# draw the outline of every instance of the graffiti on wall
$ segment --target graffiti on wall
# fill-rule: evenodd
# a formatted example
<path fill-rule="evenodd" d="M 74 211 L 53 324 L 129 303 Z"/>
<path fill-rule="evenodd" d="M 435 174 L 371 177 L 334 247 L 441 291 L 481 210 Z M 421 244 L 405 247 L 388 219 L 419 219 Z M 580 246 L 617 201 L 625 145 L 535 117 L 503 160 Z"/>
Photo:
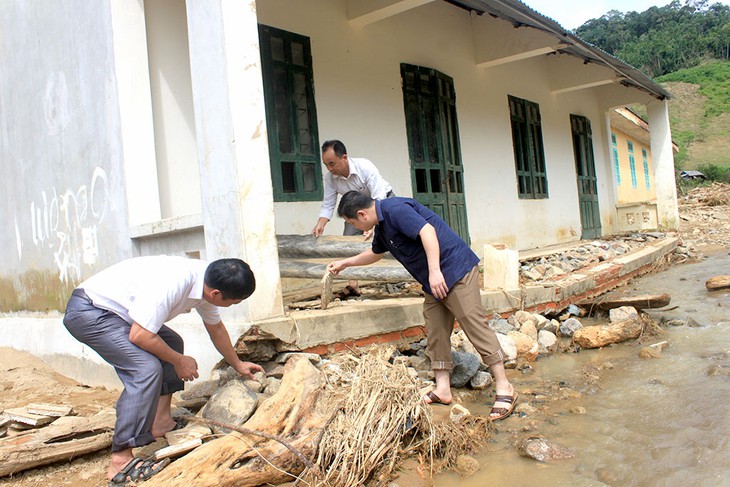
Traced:
<path fill-rule="evenodd" d="M 82 264 L 91 265 L 96 263 L 98 256 L 97 227 L 103 220 L 109 205 L 108 174 L 100 167 L 95 167 L 89 184 L 84 184 L 76 188 L 68 188 L 60 192 L 55 187 L 48 191 L 41 191 L 39 198 L 29 203 L 32 244 L 43 253 L 48 252 L 59 272 L 59 279 L 64 283 L 80 281 Z M 22 257 L 22 242 L 16 230 L 19 257 Z"/>

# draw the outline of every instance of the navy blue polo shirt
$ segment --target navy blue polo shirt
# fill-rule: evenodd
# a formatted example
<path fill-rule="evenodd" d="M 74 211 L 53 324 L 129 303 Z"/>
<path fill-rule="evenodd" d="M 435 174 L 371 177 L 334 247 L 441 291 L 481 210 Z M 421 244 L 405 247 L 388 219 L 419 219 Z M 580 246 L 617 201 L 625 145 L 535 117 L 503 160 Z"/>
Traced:
<path fill-rule="evenodd" d="M 440 265 L 446 284 L 449 289 L 479 263 L 479 258 L 459 236 L 435 213 L 411 198 L 395 197 L 375 201 L 378 224 L 376 225 L 371 250 L 378 255 L 389 251 L 423 287 L 431 295 L 427 258 L 419 233 L 427 222 L 435 228 L 440 250 Z"/>

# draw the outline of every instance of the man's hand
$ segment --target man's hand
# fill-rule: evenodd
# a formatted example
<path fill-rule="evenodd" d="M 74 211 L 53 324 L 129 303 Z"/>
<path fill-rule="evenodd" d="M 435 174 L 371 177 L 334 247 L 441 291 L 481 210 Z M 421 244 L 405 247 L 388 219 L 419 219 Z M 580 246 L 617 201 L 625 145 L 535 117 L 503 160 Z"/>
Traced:
<path fill-rule="evenodd" d="M 344 270 L 347 267 L 344 262 L 344 261 L 339 261 L 330 262 L 327 266 L 326 270 L 334 275 L 338 275 L 340 271 Z"/>
<path fill-rule="evenodd" d="M 324 217 L 320 217 L 312 231 L 312 235 L 316 237 L 318 237 L 322 235 L 324 231 L 325 225 L 330 221 Z"/>
<path fill-rule="evenodd" d="M 194 358 L 186 355 L 181 355 L 179 359 L 173 363 L 174 368 L 176 373 L 181 380 L 186 381 L 191 381 L 199 377 L 198 371 L 198 367 L 197 363 Z"/>
<path fill-rule="evenodd" d="M 246 377 L 250 379 L 254 379 L 254 373 L 259 372 L 265 373 L 264 369 L 260 365 L 249 362 L 240 361 L 233 366 L 237 373 L 242 376 Z"/>
<path fill-rule="evenodd" d="M 370 240 L 373 236 L 374 232 L 374 229 L 369 229 L 371 230 L 364 231 L 363 236 L 364 236 L 364 240 L 366 241 Z"/>
<path fill-rule="evenodd" d="M 448 292 L 448 288 L 445 282 L 445 280 L 441 271 L 430 271 L 429 274 L 429 283 L 431 290 L 433 296 L 438 299 L 443 299 L 447 296 Z"/>

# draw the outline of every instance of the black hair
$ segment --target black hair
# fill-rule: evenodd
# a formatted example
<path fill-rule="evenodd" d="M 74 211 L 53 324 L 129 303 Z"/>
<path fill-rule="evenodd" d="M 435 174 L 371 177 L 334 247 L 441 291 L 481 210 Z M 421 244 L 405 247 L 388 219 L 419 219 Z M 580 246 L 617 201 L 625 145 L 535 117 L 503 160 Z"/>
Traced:
<path fill-rule="evenodd" d="M 344 194 L 341 199 L 338 208 L 338 215 L 343 218 L 347 218 L 352 219 L 357 218 L 357 212 L 369 208 L 374 204 L 375 200 L 364 194 L 353 190 Z"/>
<path fill-rule="evenodd" d="M 334 139 L 325 141 L 322 145 L 322 153 L 326 152 L 328 149 L 332 148 L 336 156 L 340 158 L 347 153 L 345 145 L 339 140 Z"/>
<path fill-rule="evenodd" d="M 223 299 L 247 299 L 254 291 L 256 286 L 254 274 L 247 263 L 240 259 L 234 258 L 227 258 L 214 261 L 209 264 L 206 270 L 204 280 L 205 284 L 210 288 L 219 290 L 221 292 Z"/>

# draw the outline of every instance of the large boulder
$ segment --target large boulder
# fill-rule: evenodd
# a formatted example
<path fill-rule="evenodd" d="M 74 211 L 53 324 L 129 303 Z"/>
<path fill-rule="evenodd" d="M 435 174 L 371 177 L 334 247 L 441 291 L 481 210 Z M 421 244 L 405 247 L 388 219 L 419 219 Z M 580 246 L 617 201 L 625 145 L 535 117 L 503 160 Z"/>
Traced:
<path fill-rule="evenodd" d="M 235 380 L 227 383 L 219 389 L 213 394 L 201 413 L 203 417 L 209 419 L 234 426 L 239 426 L 246 422 L 254 412 L 258 404 L 258 396 L 245 385 L 242 381 Z M 214 425 L 213 430 L 218 434 L 226 434 L 231 431 Z"/>
<path fill-rule="evenodd" d="M 538 355 L 539 349 L 538 342 L 531 337 L 523 333 L 513 331 L 508 334 L 508 337 L 512 338 L 516 346 L 518 357 L 522 357 L 529 361 L 535 361 Z"/>
<path fill-rule="evenodd" d="M 479 369 L 480 365 L 480 359 L 478 356 L 466 352 L 452 351 L 452 355 L 453 367 L 451 371 L 451 386 L 457 388 L 464 387 L 476 373 Z"/>
<path fill-rule="evenodd" d="M 585 349 L 598 348 L 631 339 L 637 339 L 641 333 L 642 323 L 638 318 L 634 319 L 633 318 L 613 323 L 609 325 L 584 327 L 576 331 L 573 337 L 573 341 L 581 347 Z"/>

